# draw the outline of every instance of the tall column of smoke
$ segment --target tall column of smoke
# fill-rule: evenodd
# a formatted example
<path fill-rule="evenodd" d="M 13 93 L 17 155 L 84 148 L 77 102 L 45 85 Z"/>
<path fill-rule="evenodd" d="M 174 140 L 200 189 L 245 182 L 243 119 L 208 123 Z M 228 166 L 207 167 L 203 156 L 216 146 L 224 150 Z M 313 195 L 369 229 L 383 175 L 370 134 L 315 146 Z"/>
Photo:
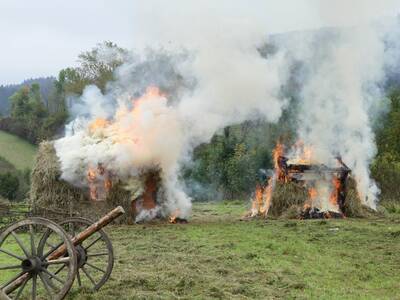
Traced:
<path fill-rule="evenodd" d="M 266 33 L 250 24 L 238 24 L 229 34 L 226 27 L 219 31 L 209 27 L 199 39 L 194 38 L 194 43 L 188 46 L 190 56 L 184 53 L 167 51 L 151 51 L 139 56 L 130 56 L 123 65 L 116 70 L 116 82 L 109 85 L 106 93 L 102 94 L 96 86 L 88 86 L 80 97 L 77 118 L 70 123 L 65 137 L 56 141 L 55 145 L 62 169 L 62 178 L 76 185 L 84 185 L 88 166 L 95 166 L 99 163 L 123 181 L 127 181 L 147 169 L 157 167 L 161 169 L 162 185 L 166 198 L 162 206 L 164 216 L 178 210 L 180 216 L 186 218 L 190 213 L 191 201 L 184 193 L 178 179 L 180 163 L 189 157 L 191 150 L 201 143 L 209 141 L 217 131 L 229 125 L 236 124 L 254 118 L 262 118 L 272 123 L 279 119 L 285 100 L 279 97 L 280 90 L 286 79 L 286 67 L 283 54 L 279 53 L 267 60 L 260 55 L 258 49 L 265 41 Z M 96 134 L 91 133 L 91 124 L 98 118 L 107 119 L 107 125 Z M 161 94 L 143 96 L 148 86 L 158 86 L 161 90 Z M 113 57 L 112 53 L 102 53 L 102 57 Z"/>
<path fill-rule="evenodd" d="M 377 186 L 370 176 L 369 167 L 376 153 L 376 149 L 372 125 L 372 121 L 378 112 L 379 102 L 383 99 L 381 88 L 385 78 L 384 67 L 389 54 L 385 52 L 384 35 L 394 29 L 382 22 L 366 22 L 360 25 L 339 28 L 327 28 L 314 32 L 293 33 L 290 39 L 280 40 L 280 46 L 288 49 L 289 55 L 296 63 L 302 65 L 298 79 L 300 83 L 299 94 L 299 104 L 297 131 L 298 136 L 306 145 L 310 145 L 313 149 L 313 159 L 327 165 L 332 164 L 333 158 L 339 155 L 352 170 L 353 175 L 357 181 L 358 191 L 363 203 L 375 209 L 379 190 Z M 346 16 L 358 16 L 362 21 L 363 4 L 358 1 L 353 5 L 347 2 L 340 1 L 328 4 L 321 2 L 319 7 L 321 17 L 333 21 L 337 25 L 346 25 Z M 368 2 L 369 8 L 382 4 Z"/>
<path fill-rule="evenodd" d="M 374 85 L 379 82 L 383 74 L 383 45 L 376 33 L 370 27 L 363 30 L 350 29 L 345 33 L 338 33 L 338 37 L 332 41 L 324 52 L 324 56 L 319 62 L 312 64 L 312 74 L 303 87 L 302 96 L 302 109 L 300 116 L 299 136 L 308 144 L 315 146 L 316 151 L 315 158 L 322 162 L 326 162 L 336 155 L 341 155 L 344 161 L 348 164 L 357 180 L 357 186 L 362 200 L 371 207 L 375 207 L 378 189 L 374 181 L 370 179 L 369 166 L 376 153 L 376 150 L 369 112 L 371 99 L 380 99 L 379 89 Z"/>

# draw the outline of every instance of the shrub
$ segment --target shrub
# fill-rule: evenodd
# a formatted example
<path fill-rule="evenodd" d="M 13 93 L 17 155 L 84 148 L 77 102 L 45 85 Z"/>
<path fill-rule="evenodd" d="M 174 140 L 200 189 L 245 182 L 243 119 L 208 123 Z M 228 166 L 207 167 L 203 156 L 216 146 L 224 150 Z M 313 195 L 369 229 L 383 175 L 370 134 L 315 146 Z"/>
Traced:
<path fill-rule="evenodd" d="M 399 202 L 400 200 L 400 162 L 396 156 L 389 153 L 384 153 L 377 158 L 374 162 L 371 168 L 372 174 L 374 178 L 377 182 L 380 189 L 381 189 L 381 193 L 380 197 L 381 201 L 386 201 L 390 202 L 394 201 Z"/>
<path fill-rule="evenodd" d="M 18 177 L 10 172 L 6 172 L 8 173 L 0 174 L 0 196 L 4 197 L 10 200 L 15 200 L 18 192 L 19 185 L 19 181 Z"/>

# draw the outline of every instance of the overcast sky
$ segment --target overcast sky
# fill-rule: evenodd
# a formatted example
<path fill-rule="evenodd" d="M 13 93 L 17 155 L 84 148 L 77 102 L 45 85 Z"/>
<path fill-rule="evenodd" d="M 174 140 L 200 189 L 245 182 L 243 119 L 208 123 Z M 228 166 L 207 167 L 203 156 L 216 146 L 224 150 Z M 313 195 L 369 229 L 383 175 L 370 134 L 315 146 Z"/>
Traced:
<path fill-rule="evenodd" d="M 0 0 L 0 84 L 18 83 L 28 78 L 55 75 L 63 68 L 76 65 L 77 54 L 85 50 L 89 50 L 99 42 L 110 40 L 126 48 L 141 48 L 156 43 L 162 43 L 174 38 L 175 31 L 180 31 L 183 27 L 187 28 L 199 18 L 209 18 L 213 26 L 218 26 L 218 21 L 224 19 L 239 20 L 243 19 L 261 24 L 270 33 L 317 28 L 325 26 L 348 26 L 386 16 L 398 15 L 400 7 L 400 0 L 266 0 L 262 1 L 254 0 L 145 0 L 34 0 Z"/>

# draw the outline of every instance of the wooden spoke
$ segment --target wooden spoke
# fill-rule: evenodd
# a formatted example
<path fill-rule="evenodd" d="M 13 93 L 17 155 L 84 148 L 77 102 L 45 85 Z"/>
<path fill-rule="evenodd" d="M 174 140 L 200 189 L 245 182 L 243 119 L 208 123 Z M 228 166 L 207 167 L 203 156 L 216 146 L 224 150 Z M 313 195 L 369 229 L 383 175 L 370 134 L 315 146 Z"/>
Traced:
<path fill-rule="evenodd" d="M 31 277 L 29 276 L 27 277 L 26 277 L 24 281 L 21 286 L 20 286 L 16 295 L 14 299 L 16 300 L 19 299 L 20 295 L 21 296 L 24 289 L 27 283 Z"/>
<path fill-rule="evenodd" d="M 109 254 L 108 252 L 102 252 L 100 253 L 88 253 L 88 255 L 86 256 L 91 257 L 106 256 L 110 255 Z"/>
<path fill-rule="evenodd" d="M 18 244 L 23 251 L 26 257 L 28 258 L 30 255 L 30 254 L 25 247 L 22 242 L 14 231 L 11 232 L 11 233 Z"/>
<path fill-rule="evenodd" d="M 65 243 L 61 242 L 59 244 L 51 249 L 45 254 L 42 256 L 42 259 L 45 259 L 46 258 L 51 254 L 57 249 Z"/>
<path fill-rule="evenodd" d="M 15 265 L 13 266 L 0 266 L 0 270 L 5 270 L 16 269 L 21 268 L 21 265 Z"/>
<path fill-rule="evenodd" d="M 66 264 L 65 264 L 59 268 L 54 274 L 57 275 L 59 273 L 65 268 Z"/>
<path fill-rule="evenodd" d="M 100 236 L 90 243 L 85 249 L 86 250 L 87 250 L 91 247 L 101 239 L 102 239 L 102 238 L 101 234 Z"/>
<path fill-rule="evenodd" d="M 0 252 L 4 253 L 17 259 L 22 261 L 26 258 L 21 257 L 10 252 L 6 250 L 2 249 L 0 249 Z"/>
<path fill-rule="evenodd" d="M 29 224 L 30 241 L 31 245 L 31 251 L 33 257 L 34 255 L 35 257 L 36 253 L 34 238 L 34 232 L 33 225 L 31 224 Z"/>
<path fill-rule="evenodd" d="M 98 267 L 87 262 L 86 261 L 86 265 L 90 266 L 90 267 L 103 273 L 106 273 L 106 271 L 101 269 Z"/>
<path fill-rule="evenodd" d="M 48 240 L 51 235 L 52 231 L 48 228 L 47 228 L 42 237 L 39 243 L 39 245 L 42 245 L 42 252 L 44 249 L 44 245 L 50 246 L 49 247 L 51 248 L 45 254 L 41 253 L 42 255 L 41 260 L 42 258 L 42 260 L 46 258 L 57 249 L 65 243 L 61 242 L 56 245 L 51 244 Z M 44 244 L 43 243 L 44 241 Z"/>
<path fill-rule="evenodd" d="M 79 269 L 77 271 L 77 278 L 79 287 L 83 286 L 82 285 L 80 274 Z"/>
<path fill-rule="evenodd" d="M 37 287 L 37 274 L 35 274 L 33 275 L 32 284 L 32 299 L 34 300 L 36 299 Z"/>
<path fill-rule="evenodd" d="M 96 283 L 92 277 L 91 277 L 89 273 L 83 265 L 82 268 L 81 268 L 84 273 L 89 280 L 90 280 L 95 287 Z"/>
<path fill-rule="evenodd" d="M 70 225 L 72 229 L 71 230 L 73 238 L 75 235 L 75 225 L 72 221 L 70 224 Z"/>
<path fill-rule="evenodd" d="M 64 265 L 70 262 L 71 259 L 68 257 L 64 257 L 66 258 L 62 258 L 54 260 L 47 260 L 45 263 L 45 265 L 49 265 L 64 264 Z"/>
<path fill-rule="evenodd" d="M 43 279 L 46 280 L 47 284 L 54 290 L 57 292 L 59 291 L 59 289 L 53 282 L 47 274 L 43 274 Z"/>
<path fill-rule="evenodd" d="M 0 233 L 0 248 L 8 236 L 13 236 L 17 244 L 16 248 L 22 252 L 21 256 L 10 253 L 11 249 L 0 251 L 11 257 L 24 262 L 24 254 L 29 258 L 38 259 L 43 267 L 34 265 L 32 272 L 21 271 L 22 266 L 16 266 L 18 262 L 13 264 L 9 262 L 9 266 L 0 266 L 0 273 L 5 270 L 20 268 L 16 273 L 20 272 L 0 287 L 1 291 L 7 295 L 17 295 L 17 298 L 27 298 L 34 299 L 41 298 L 64 299 L 72 285 L 78 268 L 76 251 L 70 238 L 62 227 L 51 221 L 43 218 L 33 217 L 12 224 Z M 67 266 L 68 272 L 63 276 L 58 275 L 45 268 L 51 265 L 55 265 L 54 270 L 60 268 L 59 272 Z M 24 231 L 24 240 L 19 233 Z M 43 230 L 37 228 L 37 226 L 42 226 Z M 60 247 L 59 254 L 55 253 Z M 51 249 L 47 248 L 50 243 Z M 28 291 L 28 281 L 30 286 Z M 60 242 L 60 246 L 56 245 Z"/>
<path fill-rule="evenodd" d="M 53 293 L 52 295 L 51 289 L 49 285 L 44 277 L 44 276 L 40 271 L 39 274 L 40 279 L 42 282 L 48 295 L 50 296 L 50 299 L 54 298 L 53 297 Z"/>
<path fill-rule="evenodd" d="M 110 276 L 113 268 L 114 261 L 113 248 L 110 240 L 105 232 L 100 228 L 99 230 L 99 224 L 103 227 L 108 223 L 109 217 L 114 218 L 112 215 L 118 216 L 123 210 L 120 208 L 116 208 L 97 223 L 87 219 L 78 217 L 74 217 L 67 219 L 59 224 L 63 226 L 69 230 L 69 232 L 74 231 L 79 232 L 73 239 L 75 246 L 80 245 L 86 250 L 86 260 L 83 262 L 84 266 L 77 272 L 76 277 L 79 285 L 84 285 L 87 281 L 82 281 L 83 277 L 87 277 L 89 282 L 93 284 L 92 289 L 97 290 L 101 288 L 106 283 Z M 97 267 L 95 263 L 93 263 L 100 259 L 102 263 L 101 268 Z M 90 274 L 102 275 L 94 277 Z M 96 247 L 92 247 L 97 243 Z"/>
<path fill-rule="evenodd" d="M 54 274 L 49 271 L 45 268 L 43 268 L 43 271 L 47 274 L 52 278 L 53 278 L 62 284 L 64 284 L 64 282 Z"/>

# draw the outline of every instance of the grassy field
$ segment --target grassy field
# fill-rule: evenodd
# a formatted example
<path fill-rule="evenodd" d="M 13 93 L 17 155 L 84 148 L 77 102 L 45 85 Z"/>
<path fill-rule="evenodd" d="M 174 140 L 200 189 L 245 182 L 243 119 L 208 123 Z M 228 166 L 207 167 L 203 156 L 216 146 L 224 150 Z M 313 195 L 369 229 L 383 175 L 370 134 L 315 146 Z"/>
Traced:
<path fill-rule="evenodd" d="M 274 220 L 262 220 L 242 221 L 238 220 L 246 208 L 243 204 L 218 204 L 195 204 L 193 217 L 189 224 L 176 225 L 157 222 L 152 224 L 146 224 L 130 226 L 109 226 L 106 230 L 110 235 L 114 245 L 116 257 L 114 271 L 111 278 L 99 292 L 93 294 L 87 289 L 72 288 L 68 299 L 400 299 L 400 215 L 391 215 L 385 218 L 367 219 L 323 220 L 302 221 Z"/>
<path fill-rule="evenodd" d="M 34 157 L 36 153 L 37 148 L 33 145 L 26 141 L 18 137 L 2 131 L 0 131 L 0 156 L 2 157 L 13 165 L 19 170 L 23 170 L 27 168 L 32 168 L 34 161 Z"/>

